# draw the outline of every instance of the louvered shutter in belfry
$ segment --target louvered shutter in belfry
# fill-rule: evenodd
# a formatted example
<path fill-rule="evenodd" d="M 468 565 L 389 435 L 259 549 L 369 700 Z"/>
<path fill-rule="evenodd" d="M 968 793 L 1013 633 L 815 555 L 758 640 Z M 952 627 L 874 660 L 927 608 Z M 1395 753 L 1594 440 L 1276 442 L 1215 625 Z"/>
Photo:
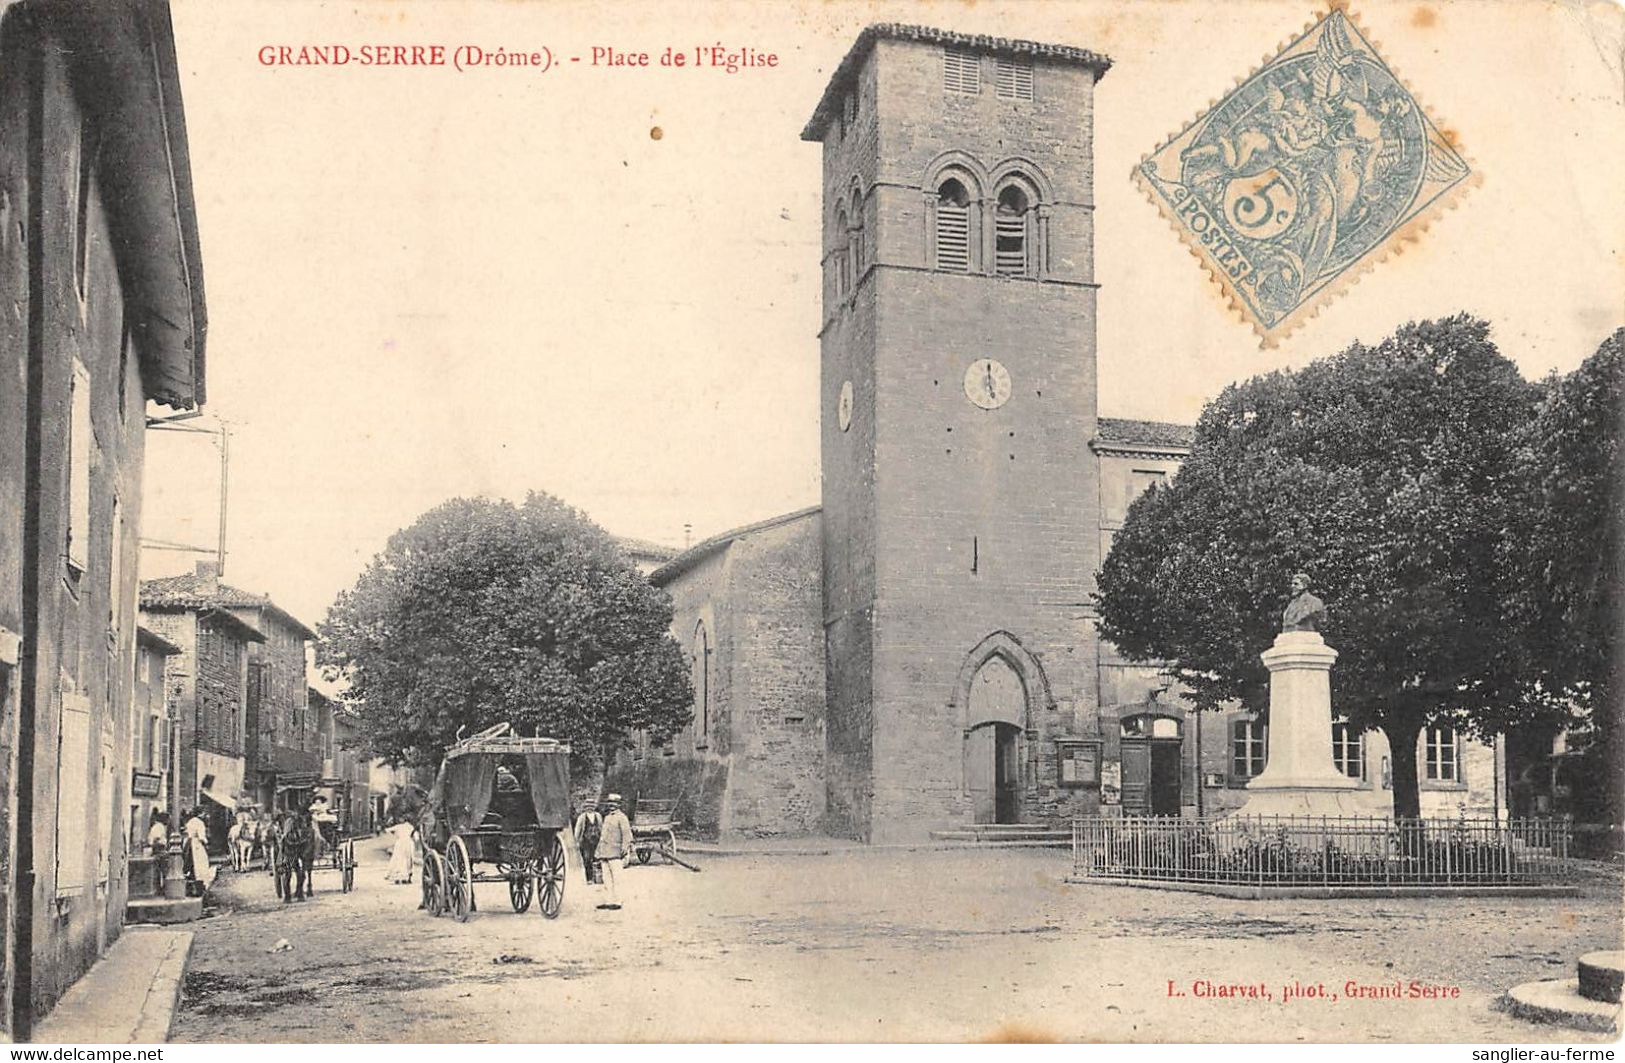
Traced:
<path fill-rule="evenodd" d="M 1000 98 L 1022 100 L 1033 100 L 1033 68 L 1031 62 L 1013 58 L 999 58 L 996 62 L 996 95 Z"/>
<path fill-rule="evenodd" d="M 974 53 L 955 49 L 946 49 L 944 53 L 944 88 L 945 92 L 973 95 L 980 94 L 980 69 L 979 56 Z"/>
<path fill-rule="evenodd" d="M 1000 214 L 996 219 L 996 271 L 1003 275 L 1024 275 L 1027 271 L 1026 240 L 1026 219 L 1023 215 L 1009 216 Z"/>
<path fill-rule="evenodd" d="M 969 243 L 969 208 L 940 202 L 937 208 L 937 268 L 945 271 L 968 272 L 970 266 Z"/>

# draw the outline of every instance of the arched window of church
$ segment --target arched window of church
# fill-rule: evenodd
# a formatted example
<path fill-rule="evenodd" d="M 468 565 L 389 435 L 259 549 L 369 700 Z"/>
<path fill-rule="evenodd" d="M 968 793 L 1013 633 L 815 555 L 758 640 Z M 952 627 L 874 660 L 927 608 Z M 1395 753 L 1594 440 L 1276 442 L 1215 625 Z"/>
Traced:
<path fill-rule="evenodd" d="M 861 186 L 855 181 L 852 190 L 852 200 L 849 236 L 849 254 L 852 283 L 856 284 L 861 277 L 865 266 L 866 245 L 864 228 L 865 212 Z"/>
<path fill-rule="evenodd" d="M 836 245 L 832 252 L 833 260 L 835 293 L 838 298 L 843 296 L 850 290 L 851 276 L 850 251 L 848 242 L 850 237 L 848 215 L 843 208 L 837 214 L 835 224 L 835 233 Z"/>
<path fill-rule="evenodd" d="M 943 271 L 969 272 L 971 266 L 970 243 L 970 195 L 963 183 L 955 178 L 949 178 L 939 185 L 936 209 L 936 268 Z"/>
<path fill-rule="evenodd" d="M 695 700 L 693 728 L 696 749 L 703 750 L 709 747 L 710 689 L 710 677 L 709 660 L 711 653 L 706 629 L 703 622 L 696 626 L 693 646 L 692 679 Z"/>
<path fill-rule="evenodd" d="M 1029 276 L 1029 220 L 1033 205 L 1029 196 L 1019 185 L 1011 184 L 1003 188 L 998 195 L 995 213 L 995 270 L 1000 276 Z"/>

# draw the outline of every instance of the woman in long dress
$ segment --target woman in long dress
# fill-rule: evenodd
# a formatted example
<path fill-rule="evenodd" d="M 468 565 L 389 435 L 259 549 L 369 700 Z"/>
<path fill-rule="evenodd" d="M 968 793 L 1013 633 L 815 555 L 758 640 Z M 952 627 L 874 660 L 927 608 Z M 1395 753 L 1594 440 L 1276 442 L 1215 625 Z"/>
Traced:
<path fill-rule="evenodd" d="M 395 823 L 388 831 L 395 839 L 390 861 L 386 874 L 386 881 L 393 883 L 410 883 L 412 879 L 415 850 L 416 830 L 412 823 L 403 820 Z"/>
<path fill-rule="evenodd" d="M 184 827 L 187 843 L 192 856 L 192 874 L 194 881 L 198 882 L 203 892 L 211 886 L 215 876 L 215 870 L 209 860 L 206 846 L 208 833 L 206 825 L 199 812 L 194 810 Z"/>

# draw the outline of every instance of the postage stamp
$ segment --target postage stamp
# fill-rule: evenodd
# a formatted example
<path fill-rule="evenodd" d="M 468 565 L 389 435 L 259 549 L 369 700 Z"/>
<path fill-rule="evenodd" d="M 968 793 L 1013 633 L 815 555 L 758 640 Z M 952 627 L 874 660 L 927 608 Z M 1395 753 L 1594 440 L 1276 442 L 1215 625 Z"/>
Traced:
<path fill-rule="evenodd" d="M 1134 177 L 1269 347 L 1402 241 L 1417 236 L 1433 215 L 1475 179 L 1471 167 L 1341 8 L 1332 11 L 1140 163 Z"/>

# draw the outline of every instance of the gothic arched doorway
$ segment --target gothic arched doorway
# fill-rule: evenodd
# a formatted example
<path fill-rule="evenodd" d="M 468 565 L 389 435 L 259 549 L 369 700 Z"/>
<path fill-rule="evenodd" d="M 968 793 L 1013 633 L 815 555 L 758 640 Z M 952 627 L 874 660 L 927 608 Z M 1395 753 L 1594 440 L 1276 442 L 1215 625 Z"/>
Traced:
<path fill-rule="evenodd" d="M 965 736 L 966 786 L 971 800 L 974 823 L 1021 823 L 1021 798 L 1023 787 L 1023 746 L 1027 691 L 1020 676 L 1003 655 L 992 655 L 983 662 L 971 679 L 967 703 L 968 726 Z"/>

